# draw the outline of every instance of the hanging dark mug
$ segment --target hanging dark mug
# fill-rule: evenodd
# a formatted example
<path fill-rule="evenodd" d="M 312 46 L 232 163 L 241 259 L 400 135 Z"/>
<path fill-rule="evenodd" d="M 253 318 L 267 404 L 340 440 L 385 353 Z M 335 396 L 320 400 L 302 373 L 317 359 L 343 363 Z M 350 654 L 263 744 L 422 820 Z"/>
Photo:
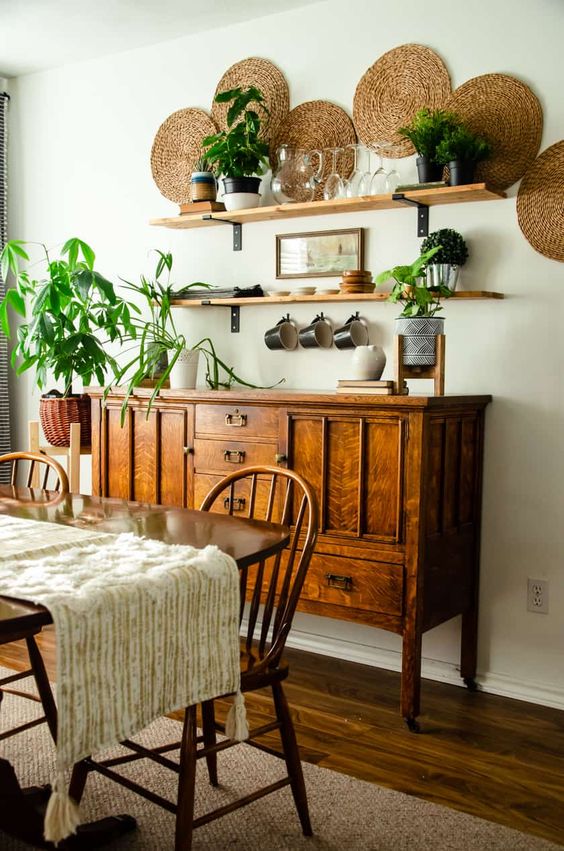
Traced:
<path fill-rule="evenodd" d="M 358 311 L 349 317 L 343 326 L 335 330 L 334 335 L 335 346 L 340 349 L 348 349 L 363 345 L 367 345 L 369 337 L 367 326 L 360 316 Z"/>
<path fill-rule="evenodd" d="M 272 350 L 290 350 L 295 349 L 298 343 L 298 332 L 296 326 L 291 320 L 289 313 L 279 321 L 275 327 L 268 329 L 265 333 L 264 338 L 266 346 Z"/>
<path fill-rule="evenodd" d="M 329 321 L 325 318 L 322 312 L 314 318 L 311 324 L 299 331 L 299 340 L 302 347 L 307 348 L 330 348 L 333 341 L 333 331 Z"/>

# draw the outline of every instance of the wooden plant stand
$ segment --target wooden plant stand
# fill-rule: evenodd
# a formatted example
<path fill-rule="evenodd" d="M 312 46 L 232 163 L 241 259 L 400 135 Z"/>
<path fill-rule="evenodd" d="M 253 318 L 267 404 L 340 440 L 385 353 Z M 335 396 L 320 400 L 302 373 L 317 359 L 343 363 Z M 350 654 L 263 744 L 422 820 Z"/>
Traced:
<path fill-rule="evenodd" d="M 445 389 L 444 371 L 445 367 L 445 334 L 436 335 L 435 356 L 435 364 L 431 366 L 412 366 L 403 364 L 403 335 L 396 335 L 394 345 L 395 365 L 394 395 L 402 395 L 406 393 L 405 379 L 434 379 L 434 396 L 443 396 Z"/>
<path fill-rule="evenodd" d="M 90 455 L 92 449 L 88 446 L 80 446 L 80 423 L 71 423 L 70 430 L 70 447 L 59 447 L 48 445 L 40 445 L 39 421 L 28 421 L 28 429 L 29 452 L 39 452 L 51 456 L 63 456 L 67 458 L 67 471 L 71 493 L 80 493 L 80 461 L 81 455 Z M 34 482 L 37 487 L 38 482 Z"/>

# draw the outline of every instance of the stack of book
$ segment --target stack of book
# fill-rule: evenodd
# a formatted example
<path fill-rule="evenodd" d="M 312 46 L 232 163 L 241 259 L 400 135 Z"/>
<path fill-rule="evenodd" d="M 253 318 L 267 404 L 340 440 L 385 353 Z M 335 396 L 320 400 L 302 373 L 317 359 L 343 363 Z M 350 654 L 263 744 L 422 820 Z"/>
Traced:
<path fill-rule="evenodd" d="M 337 393 L 360 394 L 383 395 L 393 395 L 394 391 L 394 382 L 390 380 L 367 380 L 345 379 L 340 379 L 337 383 Z"/>
<path fill-rule="evenodd" d="M 207 201 L 186 202 L 179 205 L 180 213 L 181 215 L 191 213 L 204 213 L 221 212 L 225 211 L 225 207 L 223 203 L 215 201 Z"/>

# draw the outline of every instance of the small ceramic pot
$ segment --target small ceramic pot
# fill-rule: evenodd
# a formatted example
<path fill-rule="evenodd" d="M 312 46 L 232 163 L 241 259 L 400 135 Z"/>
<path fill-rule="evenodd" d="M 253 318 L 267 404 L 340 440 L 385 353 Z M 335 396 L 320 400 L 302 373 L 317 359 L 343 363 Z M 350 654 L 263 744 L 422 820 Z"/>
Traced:
<path fill-rule="evenodd" d="M 175 363 L 170 372 L 170 389 L 195 389 L 196 383 L 200 350 L 183 349 L 180 353 Z"/>
<path fill-rule="evenodd" d="M 322 313 L 316 316 L 311 324 L 299 331 L 299 341 L 302 347 L 307 348 L 330 348 L 333 341 L 333 331 L 331 325 Z"/>
<path fill-rule="evenodd" d="M 413 366 L 426 366 L 435 364 L 436 354 L 436 336 L 444 333 L 444 319 L 435 317 L 401 317 L 396 320 L 396 332 L 404 337 L 403 344 L 403 364 Z"/>
<path fill-rule="evenodd" d="M 193 202 L 198 201 L 215 201 L 217 196 L 217 186 L 215 176 L 210 172 L 193 172 L 191 176 L 191 198 Z"/>
<path fill-rule="evenodd" d="M 386 356 L 382 347 L 375 345 L 361 345 L 356 347 L 352 356 L 352 378 L 360 380 L 379 380 L 383 372 L 386 362 Z"/>

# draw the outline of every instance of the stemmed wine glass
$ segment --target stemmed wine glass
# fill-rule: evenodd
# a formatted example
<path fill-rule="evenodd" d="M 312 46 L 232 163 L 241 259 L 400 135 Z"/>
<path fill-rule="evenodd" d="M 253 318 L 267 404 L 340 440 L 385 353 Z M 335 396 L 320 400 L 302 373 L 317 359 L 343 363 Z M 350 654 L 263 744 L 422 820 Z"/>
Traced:
<path fill-rule="evenodd" d="M 353 150 L 354 160 L 353 170 L 349 178 L 344 180 L 344 196 L 350 198 L 357 197 L 363 194 L 362 189 L 364 185 L 365 171 L 359 166 L 360 157 L 366 149 L 360 144 L 350 144 L 345 147 Z"/>
<path fill-rule="evenodd" d="M 386 172 L 387 191 L 392 194 L 396 189 L 400 182 L 400 173 L 393 167 Z M 390 153 L 394 146 L 392 142 L 383 142 L 380 147 L 384 157 Z"/>
<path fill-rule="evenodd" d="M 366 156 L 366 168 L 359 183 L 358 194 L 360 196 L 367 196 L 371 194 L 370 186 L 372 178 L 371 165 L 371 156 L 373 152 L 369 146 L 361 146 Z"/>
<path fill-rule="evenodd" d="M 370 195 L 379 195 L 388 193 L 387 174 L 383 167 L 382 145 L 378 144 L 375 144 L 371 147 L 377 158 L 377 166 L 376 170 L 373 174 L 370 183 Z"/>
<path fill-rule="evenodd" d="M 326 179 L 324 187 L 323 194 L 325 200 L 331 200 L 344 197 L 344 186 L 343 181 L 337 170 L 337 155 L 343 151 L 343 147 L 336 147 L 327 149 L 330 154 L 332 154 L 332 170 Z"/>

